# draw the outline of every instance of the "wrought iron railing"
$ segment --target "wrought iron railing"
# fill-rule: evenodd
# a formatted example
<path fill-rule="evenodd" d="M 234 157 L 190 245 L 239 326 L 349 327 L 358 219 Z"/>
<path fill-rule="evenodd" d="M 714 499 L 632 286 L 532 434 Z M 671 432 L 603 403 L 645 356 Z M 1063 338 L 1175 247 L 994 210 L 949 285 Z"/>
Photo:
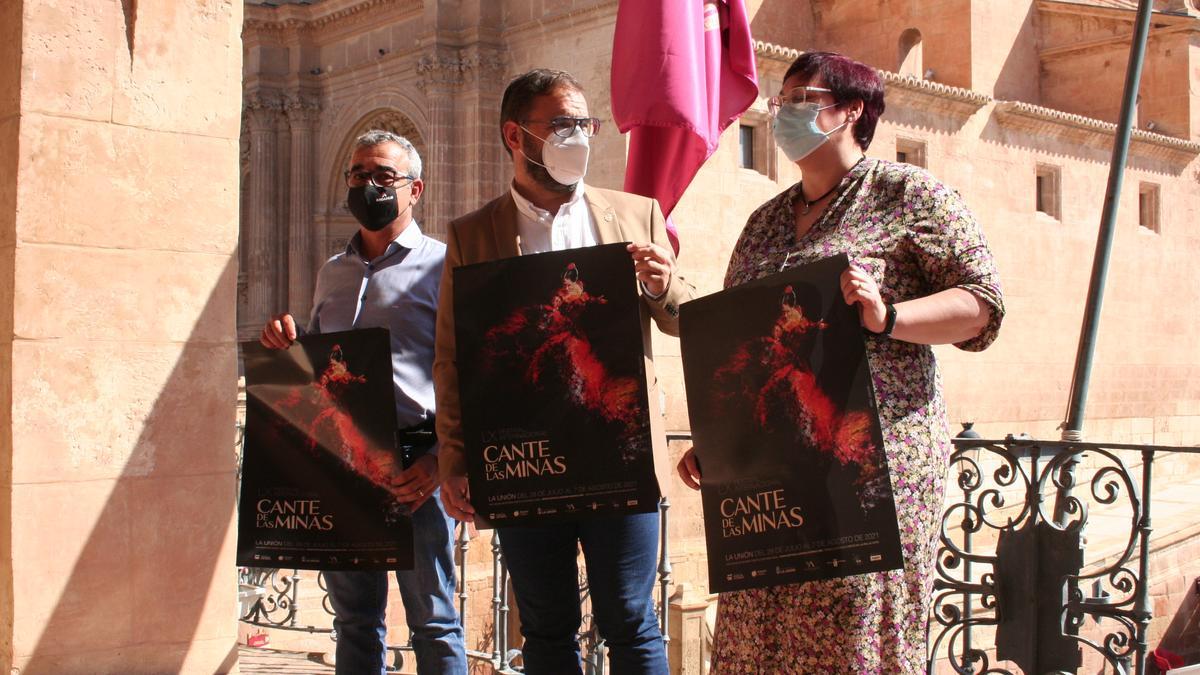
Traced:
<path fill-rule="evenodd" d="M 316 581 L 321 593 L 321 622 L 306 622 L 301 619 L 302 600 L 300 590 L 306 575 L 295 569 L 241 568 L 239 572 L 239 598 L 241 602 L 241 621 L 254 626 L 329 635 L 336 640 L 332 622 L 334 614 L 322 573 L 316 573 Z M 497 532 L 493 531 L 490 539 L 491 579 L 492 651 L 466 649 L 468 660 L 490 663 L 497 673 L 508 675 L 521 672 L 520 649 L 515 648 L 509 632 L 509 621 L 511 585 Z M 604 675 L 607 671 L 607 649 L 590 612 L 590 595 L 586 577 L 580 573 L 580 593 L 583 618 L 579 638 L 586 675 Z M 659 504 L 660 550 L 658 571 L 659 585 L 656 609 L 665 643 L 667 639 L 667 610 L 672 571 L 667 548 L 667 535 L 669 502 L 664 497 Z M 463 627 L 468 627 L 469 601 L 467 562 L 471 543 L 468 527 L 460 522 L 456 528 L 457 601 Z M 411 635 L 405 644 L 387 646 L 392 660 L 388 670 L 401 670 L 407 653 L 412 653 Z M 244 429 L 239 425 L 237 436 L 239 474 Z M 472 644 L 468 634 L 467 644 Z"/>
<path fill-rule="evenodd" d="M 1200 454 L 1200 448 L 1049 441 L 1010 436 L 1000 441 L 956 437 L 936 558 L 933 608 L 930 616 L 928 671 L 967 675 L 1028 675 L 1078 671 L 1088 651 L 1115 673 L 1145 675 L 1148 627 L 1152 617 L 1149 569 L 1152 482 L 1155 461 L 1174 454 Z M 302 574 L 296 570 L 244 568 L 239 577 L 244 622 L 258 626 L 332 634 L 331 626 L 300 621 Z M 509 633 L 510 582 L 497 534 L 491 534 L 491 630 L 491 651 L 468 650 L 469 660 L 490 663 L 499 674 L 520 673 L 520 652 Z M 580 588 L 584 619 L 579 640 L 587 674 L 605 674 L 607 649 L 592 619 L 586 578 L 581 577 Z M 659 615 L 664 641 L 668 640 L 667 607 L 672 574 L 667 533 L 669 501 L 660 502 Z M 468 625 L 469 597 L 466 561 L 471 544 L 466 526 L 457 530 L 458 604 L 464 627 Z M 1106 519 L 1109 542 L 1088 534 L 1088 527 L 1097 516 Z M 316 575 L 323 613 L 331 619 L 333 613 L 321 575 Z M 391 647 L 393 668 L 401 668 L 410 643 Z M 1114 519 L 1127 524 L 1127 532 L 1111 537 Z M 687 441 L 688 434 L 671 434 L 669 441 Z"/>
<path fill-rule="evenodd" d="M 956 439 L 951 459 L 951 490 L 941 522 L 929 640 L 929 670 L 967 675 L 1003 675 L 1077 672 L 1089 652 L 1114 673 L 1146 673 L 1147 631 L 1152 615 L 1149 587 L 1152 482 L 1154 461 L 1168 453 L 1200 453 L 1200 448 L 1045 441 L 1010 436 L 1003 440 Z M 1099 537 L 1089 545 L 1088 527 L 1097 516 L 1107 520 L 1108 546 Z M 1112 523 L 1126 522 L 1129 529 L 1112 539 Z"/>
<path fill-rule="evenodd" d="M 241 622 L 260 627 L 328 634 L 336 641 L 336 635 L 331 623 L 334 615 L 322 573 L 316 573 L 316 582 L 321 592 L 322 615 L 329 621 L 307 622 L 301 620 L 301 585 L 306 576 L 299 570 L 289 569 L 240 568 L 239 573 L 239 596 L 242 601 Z M 509 632 L 509 602 L 511 586 L 497 534 L 493 531 L 490 541 L 492 564 L 491 624 L 492 628 L 491 651 L 467 650 L 468 659 L 490 663 L 499 674 L 521 673 L 520 650 L 514 647 Z M 580 590 L 583 620 L 579 638 L 585 671 L 589 675 L 603 675 L 606 671 L 606 647 L 591 614 L 589 590 L 585 576 L 581 573 Z M 459 523 L 457 531 L 458 608 L 464 627 L 469 626 L 469 594 L 466 562 L 470 547 L 467 526 Z M 663 634 L 666 640 L 666 590 L 670 583 L 670 567 L 664 551 L 660 558 L 660 599 L 656 605 Z M 388 669 L 401 670 L 407 653 L 412 653 L 411 640 L 403 645 L 389 645 L 392 663 Z M 660 524 L 664 543 L 667 523 L 667 503 L 664 499 L 660 509 Z"/>

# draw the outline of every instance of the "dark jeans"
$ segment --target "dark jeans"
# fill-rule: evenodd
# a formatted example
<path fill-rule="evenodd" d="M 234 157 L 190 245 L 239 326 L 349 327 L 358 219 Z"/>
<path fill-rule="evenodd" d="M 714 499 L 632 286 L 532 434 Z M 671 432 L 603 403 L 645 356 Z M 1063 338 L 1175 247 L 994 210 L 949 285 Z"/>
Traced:
<path fill-rule="evenodd" d="M 610 672 L 614 675 L 666 675 L 668 671 L 664 646 L 652 600 L 656 574 L 658 543 L 658 513 L 592 519 L 559 525 L 497 528 L 513 585 L 524 638 L 523 659 L 528 675 L 563 675 L 581 672 L 577 635 L 581 620 L 577 552 L 579 545 L 584 554 L 594 619 L 609 649 Z"/>
<path fill-rule="evenodd" d="M 454 561 L 454 521 L 444 513 L 439 494 L 435 492 L 413 515 L 414 539 L 414 569 L 395 572 L 412 638 L 417 672 L 421 675 L 465 675 L 467 669 L 463 632 L 455 606 L 456 572 Z M 334 626 L 337 632 L 336 669 L 338 675 L 380 674 L 384 672 L 386 637 L 385 613 L 388 593 L 387 573 L 380 571 L 325 572 L 331 603 L 335 612 Z"/>

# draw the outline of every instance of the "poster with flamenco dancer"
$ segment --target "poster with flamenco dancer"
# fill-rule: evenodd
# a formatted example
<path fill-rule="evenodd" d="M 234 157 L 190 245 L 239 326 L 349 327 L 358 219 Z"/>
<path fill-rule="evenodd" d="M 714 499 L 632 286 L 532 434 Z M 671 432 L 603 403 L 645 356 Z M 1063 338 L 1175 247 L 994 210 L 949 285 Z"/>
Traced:
<path fill-rule="evenodd" d="M 699 465 L 711 591 L 720 592 L 839 577 L 900 568 L 903 564 L 889 472 L 871 385 L 863 333 L 856 309 L 843 303 L 838 279 L 849 263 L 843 254 L 788 270 L 684 304 L 681 308 L 681 350 L 696 459 Z"/>
<path fill-rule="evenodd" d="M 395 444 L 396 420 L 389 332 L 381 327 L 300 337 L 288 350 L 270 350 L 255 342 L 242 343 L 246 378 L 246 419 L 239 504 L 237 565 L 327 570 L 383 570 L 412 568 L 412 528 L 409 506 L 394 499 L 390 482 L 406 465 Z"/>
<path fill-rule="evenodd" d="M 454 269 L 454 303 L 461 409 L 471 500 L 482 526 L 560 522 L 600 515 L 656 511 L 659 495 L 654 469 L 638 295 L 632 260 L 622 243 L 508 258 Z"/>

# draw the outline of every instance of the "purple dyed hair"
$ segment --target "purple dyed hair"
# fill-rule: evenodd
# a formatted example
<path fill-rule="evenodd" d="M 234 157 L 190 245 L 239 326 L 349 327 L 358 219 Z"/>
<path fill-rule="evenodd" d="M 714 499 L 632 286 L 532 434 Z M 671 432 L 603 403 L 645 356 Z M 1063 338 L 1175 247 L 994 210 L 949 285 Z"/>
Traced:
<path fill-rule="evenodd" d="M 872 142 L 878 121 L 885 109 L 883 81 L 874 68 L 837 53 L 829 52 L 807 52 L 800 55 L 787 70 L 784 81 L 797 74 L 807 83 L 819 77 L 831 91 L 836 104 L 841 107 L 860 99 L 863 103 L 863 111 L 852 127 L 855 140 L 862 150 L 866 150 Z"/>

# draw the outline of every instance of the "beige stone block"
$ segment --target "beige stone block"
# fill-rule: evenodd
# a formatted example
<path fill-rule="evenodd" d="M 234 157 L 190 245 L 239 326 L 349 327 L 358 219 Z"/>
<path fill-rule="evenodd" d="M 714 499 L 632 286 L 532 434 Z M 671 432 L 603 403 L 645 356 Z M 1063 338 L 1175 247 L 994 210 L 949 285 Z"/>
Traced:
<path fill-rule="evenodd" d="M 228 472 L 234 465 L 234 402 L 236 390 L 236 355 L 231 345 L 192 345 L 101 342 L 81 344 L 64 341 L 18 341 L 13 346 L 13 480 L 19 483 L 87 480 Z"/>
<path fill-rule="evenodd" d="M 237 236 L 239 167 L 237 141 L 191 135 L 164 133 L 77 120 L 34 115 L 23 118 L 20 136 L 22 147 L 19 169 L 17 235 L 24 242 L 55 243 L 103 247 L 230 253 L 236 248 Z"/>
<path fill-rule="evenodd" d="M 671 430 L 690 429 L 682 367 L 682 359 L 678 357 L 655 357 L 655 372 L 665 396 L 665 428 Z M 654 409 L 654 401 L 651 408 Z"/>
<path fill-rule="evenodd" d="M 1154 431 L 1154 418 L 1149 418 L 1139 417 L 1131 420 L 1131 434 L 1138 436 L 1152 436 Z"/>
<path fill-rule="evenodd" d="M 241 35 L 243 3 L 202 0 L 180 0 L 173 2 L 136 2 L 137 16 L 132 58 L 128 49 L 118 50 L 111 118 L 115 123 L 163 131 L 174 131 L 237 140 L 240 127 L 242 82 L 242 56 Z M 192 165 L 195 160 L 184 160 L 183 165 Z"/>
<path fill-rule="evenodd" d="M 126 49 L 121 3 L 111 1 L 82 3 L 71 0 L 47 0 L 36 2 L 7 2 L 8 6 L 16 5 L 18 14 L 24 8 L 21 42 L 22 85 L 20 92 L 22 110 L 104 121 L 110 119 L 113 103 L 113 86 L 119 50 Z"/>
<path fill-rule="evenodd" d="M 8 562 L 13 560 L 12 536 L 12 501 L 8 497 L 11 493 L 11 461 L 0 461 L 0 491 L 6 498 L 0 499 L 0 561 L 5 561 L 0 567 L 0 673 L 11 669 L 12 661 L 11 639 L 14 626 L 13 587 L 12 566 Z M 10 386 L 12 379 L 6 375 L 11 373 L 11 342 L 0 341 L 0 373 L 6 374 L 0 377 L 0 430 L 10 430 L 11 400 Z M 11 433 L 0 433 L 0 457 L 11 458 Z"/>
<path fill-rule="evenodd" d="M 184 675 L 221 675 L 238 672 L 237 661 L 237 647 L 232 640 L 221 638 L 187 643 L 122 645 L 91 651 L 77 650 L 38 657 L 18 659 L 15 663 L 22 675 L 62 675 L 66 673 L 119 673 L 123 675 L 162 675 L 168 673 Z"/>
<path fill-rule="evenodd" d="M 0 246 L 0 341 L 4 341 L 7 347 L 13 336 L 13 325 L 14 315 L 13 310 L 14 282 L 15 278 L 14 271 L 15 248 L 11 246 Z M 0 372 L 7 373 L 12 371 L 5 370 Z M 10 383 L 6 379 L 5 386 Z"/>
<path fill-rule="evenodd" d="M 23 23 L 22 10 L 22 3 L 14 2 L 0 3 L 0 120 L 16 115 L 19 111 L 20 105 L 21 49 L 21 32 Z"/>
<path fill-rule="evenodd" d="M 679 357 L 681 354 L 680 342 L 679 338 L 665 334 L 655 330 L 653 333 L 653 346 L 655 357 Z"/>
<path fill-rule="evenodd" d="M 17 181 L 7 178 L 17 176 L 19 161 L 19 128 L 20 118 L 13 116 L 7 118 L 0 114 L 0 175 L 6 178 L 0 182 L 0 248 L 13 245 L 16 240 L 16 207 Z"/>
<path fill-rule="evenodd" d="M 128 483 L 103 480 L 65 483 L 14 484 L 12 492 L 13 532 L 14 653 L 18 658 L 96 649 L 135 641 L 131 629 L 135 608 L 129 568 L 132 543 L 129 522 Z"/>
<path fill-rule="evenodd" d="M 142 251 L 50 245 L 26 245 L 16 250 L 15 333 L 25 339 L 63 338 L 97 340 L 124 340 L 133 337 L 140 341 L 221 343 L 234 334 L 233 306 L 236 290 L 236 261 L 226 254 L 188 253 L 154 250 Z"/>
<path fill-rule="evenodd" d="M 236 637 L 236 627 L 231 619 L 236 613 L 234 589 L 237 585 L 234 557 L 236 542 L 235 475 L 231 469 L 225 473 L 148 479 L 129 481 L 128 494 L 130 535 L 134 544 L 130 553 L 130 565 L 124 572 L 129 578 L 136 612 L 132 622 L 133 633 L 141 641 L 169 643 L 226 638 L 232 643 Z"/>

